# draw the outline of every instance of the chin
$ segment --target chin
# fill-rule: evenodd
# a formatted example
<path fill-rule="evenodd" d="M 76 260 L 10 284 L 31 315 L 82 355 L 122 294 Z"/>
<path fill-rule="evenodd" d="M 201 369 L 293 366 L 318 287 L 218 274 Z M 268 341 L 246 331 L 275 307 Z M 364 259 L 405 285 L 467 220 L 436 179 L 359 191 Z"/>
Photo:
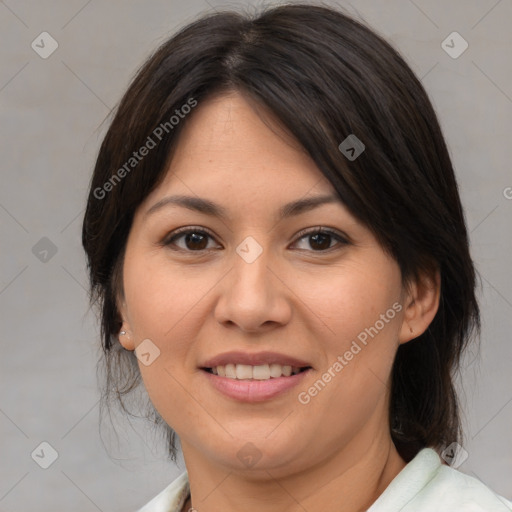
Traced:
<path fill-rule="evenodd" d="M 246 472 L 250 474 L 257 474 L 262 471 L 261 477 L 265 479 L 270 475 L 266 472 L 286 468 L 287 474 L 296 465 L 300 465 L 300 459 L 305 457 L 306 448 L 299 446 L 292 437 L 280 438 L 274 435 L 268 435 L 269 430 L 266 435 L 267 439 L 263 436 L 259 437 L 251 434 L 240 436 L 234 434 L 234 439 L 230 438 L 226 440 L 223 448 L 221 442 L 209 447 L 208 451 L 224 465 L 237 472 Z"/>

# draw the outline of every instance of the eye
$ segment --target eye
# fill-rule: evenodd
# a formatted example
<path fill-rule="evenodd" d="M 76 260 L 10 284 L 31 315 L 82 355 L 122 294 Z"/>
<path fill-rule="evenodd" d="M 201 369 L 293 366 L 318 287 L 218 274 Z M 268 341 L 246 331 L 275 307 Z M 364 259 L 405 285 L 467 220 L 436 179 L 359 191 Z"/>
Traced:
<path fill-rule="evenodd" d="M 203 228 L 195 227 L 187 227 L 178 229 L 173 232 L 171 237 L 166 238 L 162 244 L 166 246 L 177 245 L 179 249 L 188 252 L 197 252 L 210 249 L 207 249 L 208 237 L 213 238 L 213 235 L 211 234 Z M 175 243 L 178 240 L 183 238 L 185 247 L 181 247 Z"/>
<path fill-rule="evenodd" d="M 171 233 L 171 236 L 166 238 L 161 244 L 165 246 L 176 246 L 180 250 L 187 252 L 197 252 L 211 250 L 208 246 L 208 238 L 214 239 L 213 235 L 208 231 L 203 228 L 193 226 L 178 229 Z M 296 244 L 302 240 L 309 240 L 310 247 L 312 247 L 314 252 L 326 252 L 332 249 L 332 244 L 333 238 L 339 245 L 343 246 L 349 243 L 345 237 L 339 233 L 330 229 L 319 227 L 315 227 L 299 232 Z M 184 242 L 184 246 L 175 243 L 182 238 Z"/>
<path fill-rule="evenodd" d="M 326 252 L 332 249 L 331 243 L 333 239 L 338 241 L 339 245 L 343 246 L 349 243 L 347 239 L 338 232 L 320 227 L 316 227 L 310 229 L 301 231 L 298 235 L 299 237 L 299 241 L 304 239 L 309 241 L 309 246 L 318 248 L 312 252 Z"/>

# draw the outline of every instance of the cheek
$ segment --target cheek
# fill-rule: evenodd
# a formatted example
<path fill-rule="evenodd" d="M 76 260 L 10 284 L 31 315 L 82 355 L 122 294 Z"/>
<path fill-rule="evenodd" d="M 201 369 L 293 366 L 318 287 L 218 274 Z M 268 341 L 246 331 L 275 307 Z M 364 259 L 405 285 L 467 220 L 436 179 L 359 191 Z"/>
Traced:
<path fill-rule="evenodd" d="M 318 373 L 320 381 L 317 386 L 319 399 L 315 404 L 325 410 L 329 410 L 335 415 L 341 413 L 340 403 L 349 408 L 372 407 L 386 390 L 394 357 L 398 346 L 398 334 L 401 323 L 401 278 L 398 266 L 385 257 L 376 255 L 369 265 L 347 264 L 330 275 L 328 280 L 316 282 L 315 294 L 309 294 L 311 308 L 323 323 L 322 334 L 319 338 L 319 348 L 325 355 L 324 365 Z"/>
<path fill-rule="evenodd" d="M 390 331 L 389 326 L 397 324 L 397 311 L 391 307 L 400 299 L 401 293 L 400 273 L 396 264 L 379 253 L 367 261 L 358 260 L 348 261 L 326 271 L 301 276 L 296 282 L 293 289 L 309 310 L 317 318 L 325 333 L 325 339 L 334 348 L 341 349 L 360 334 L 363 340 L 367 329 L 371 329 L 377 321 L 377 331 Z M 385 323 L 380 319 L 383 314 Z"/>
<path fill-rule="evenodd" d="M 200 300 L 211 286 L 205 277 L 194 279 L 172 266 L 159 254 L 133 251 L 126 256 L 123 272 L 123 281 L 126 301 L 129 307 L 129 320 L 136 346 L 148 338 L 158 347 L 159 353 L 151 364 L 146 365 L 139 361 L 139 369 L 147 392 L 154 406 L 169 424 L 173 424 L 177 419 L 174 415 L 174 411 L 179 411 L 184 422 L 184 416 L 195 415 L 194 421 L 200 422 L 202 416 L 189 407 L 190 396 L 184 392 L 183 384 L 189 376 L 184 374 L 184 369 L 190 366 L 188 359 L 192 342 L 196 338 L 200 323 L 196 317 L 201 305 Z"/>
<path fill-rule="evenodd" d="M 209 278 L 209 272 L 190 272 L 171 264 L 161 253 L 139 257 L 135 254 L 126 260 L 124 268 L 124 283 L 126 300 L 129 305 L 129 316 L 136 338 L 154 338 L 162 341 L 172 335 L 173 331 L 181 331 L 191 325 L 197 325 L 193 318 L 201 308 L 201 299 L 205 297 L 214 284 L 214 280 Z"/>

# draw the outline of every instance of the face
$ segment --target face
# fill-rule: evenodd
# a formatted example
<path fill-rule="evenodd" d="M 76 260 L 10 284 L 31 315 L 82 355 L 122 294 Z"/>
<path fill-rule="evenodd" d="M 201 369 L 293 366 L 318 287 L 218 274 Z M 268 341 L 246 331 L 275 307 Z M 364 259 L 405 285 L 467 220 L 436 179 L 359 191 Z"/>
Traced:
<path fill-rule="evenodd" d="M 128 336 L 120 338 L 125 348 L 138 350 L 141 375 L 154 406 L 179 436 L 185 457 L 200 453 L 209 464 L 242 470 L 249 454 L 259 459 L 258 468 L 278 471 L 304 468 L 331 457 L 335 452 L 388 431 L 387 414 L 391 366 L 403 331 L 403 303 L 407 299 L 397 263 L 381 248 L 372 234 L 336 199 L 335 190 L 301 148 L 274 125 L 263 109 L 258 112 L 241 96 L 234 93 L 199 104 L 187 124 L 165 178 L 137 210 L 127 244 L 123 270 L 123 295 L 119 304 Z M 180 195 L 210 201 L 223 210 L 223 217 L 177 204 L 168 198 Z M 288 215 L 279 215 L 289 202 L 334 195 L 334 201 L 287 210 Z"/>

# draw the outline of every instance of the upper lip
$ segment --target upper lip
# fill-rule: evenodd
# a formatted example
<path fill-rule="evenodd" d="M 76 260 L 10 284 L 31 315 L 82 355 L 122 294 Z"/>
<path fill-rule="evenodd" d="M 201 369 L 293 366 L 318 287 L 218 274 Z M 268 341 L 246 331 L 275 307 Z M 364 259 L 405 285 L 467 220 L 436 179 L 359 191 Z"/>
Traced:
<path fill-rule="evenodd" d="M 203 368 L 212 368 L 218 366 L 224 366 L 228 364 L 243 364 L 255 366 L 267 364 L 279 364 L 285 366 L 287 365 L 300 368 L 310 366 L 310 364 L 303 360 L 283 354 L 270 351 L 266 351 L 255 353 L 250 353 L 239 351 L 232 351 L 219 354 L 205 361 L 201 366 Z"/>

